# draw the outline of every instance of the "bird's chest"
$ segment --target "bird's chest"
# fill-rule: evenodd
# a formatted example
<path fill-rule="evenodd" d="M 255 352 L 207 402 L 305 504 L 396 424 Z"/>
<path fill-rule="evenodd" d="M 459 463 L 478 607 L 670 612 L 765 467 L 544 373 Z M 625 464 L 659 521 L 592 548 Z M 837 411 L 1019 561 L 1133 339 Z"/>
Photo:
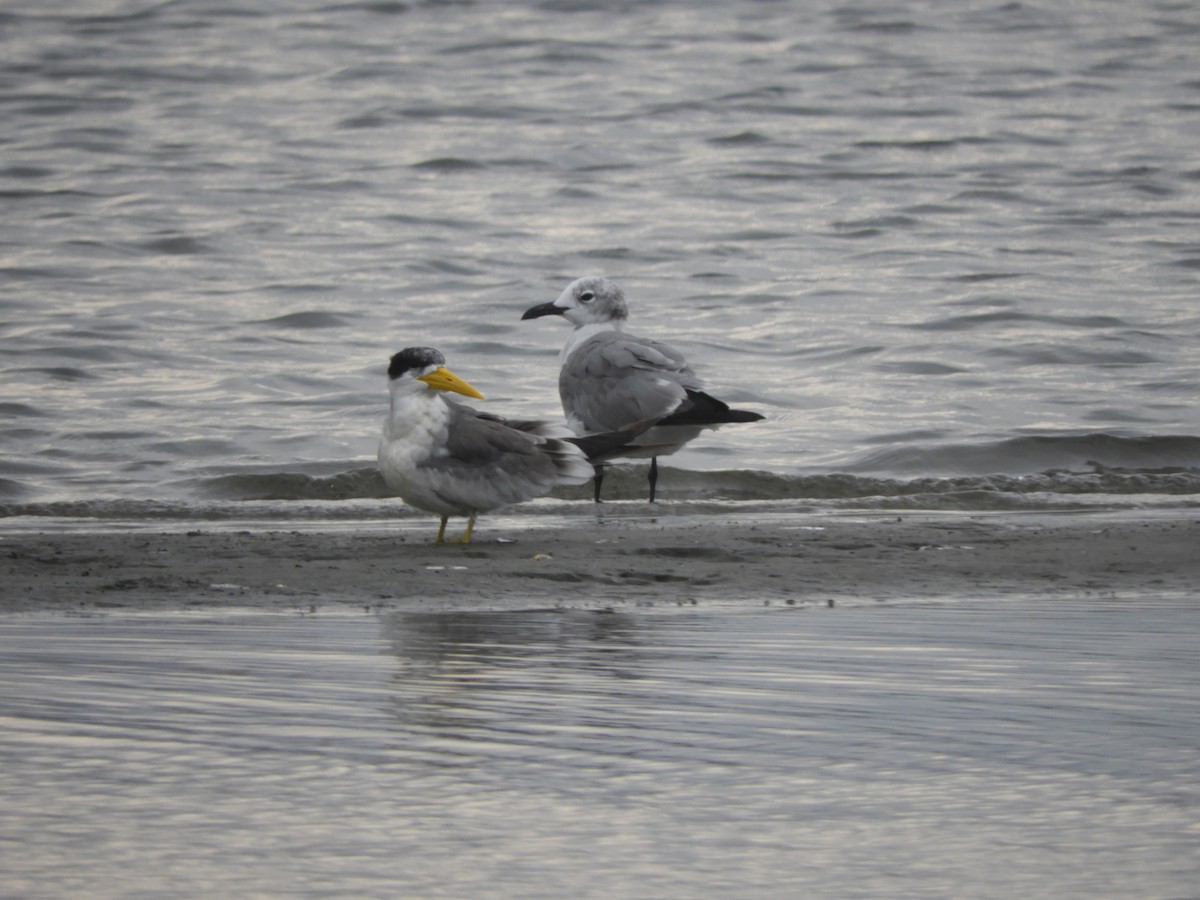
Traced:
<path fill-rule="evenodd" d="M 392 463 L 403 467 L 416 466 L 435 456 L 443 454 L 450 415 L 450 409 L 443 403 L 398 402 L 394 404 L 384 425 L 383 444 Z"/>

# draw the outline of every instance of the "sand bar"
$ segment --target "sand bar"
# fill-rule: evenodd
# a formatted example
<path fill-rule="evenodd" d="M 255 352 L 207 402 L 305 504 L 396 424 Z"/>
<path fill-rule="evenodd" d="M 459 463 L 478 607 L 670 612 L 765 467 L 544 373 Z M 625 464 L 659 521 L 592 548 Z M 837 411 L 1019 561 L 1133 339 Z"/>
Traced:
<path fill-rule="evenodd" d="M 302 530 L 210 530 L 9 532 L 0 534 L 1 611 L 154 611 L 235 607 L 280 611 L 352 606 L 419 610 L 727 604 L 817 604 L 1011 596 L 1144 596 L 1193 593 L 1200 582 L 1200 515 L 1193 509 L 1143 514 L 955 514 L 626 517 L 482 521 L 472 545 L 431 545 L 429 528 Z"/>

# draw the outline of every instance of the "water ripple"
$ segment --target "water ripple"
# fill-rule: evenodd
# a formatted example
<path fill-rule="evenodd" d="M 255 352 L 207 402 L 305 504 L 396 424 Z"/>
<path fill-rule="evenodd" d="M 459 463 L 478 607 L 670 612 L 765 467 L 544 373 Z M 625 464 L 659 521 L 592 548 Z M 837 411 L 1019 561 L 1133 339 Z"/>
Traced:
<path fill-rule="evenodd" d="M 710 433 L 674 462 L 725 490 L 765 496 L 770 478 L 745 488 L 727 473 L 735 467 L 779 478 L 784 495 L 799 492 L 790 479 L 834 477 L 891 441 L 915 459 L 929 449 L 914 433 L 994 459 L 999 476 L 1027 466 L 991 452 L 997 443 L 1030 435 L 1125 434 L 1150 441 L 1200 434 L 1196 408 L 1195 223 L 1200 180 L 1188 131 L 1198 92 L 1189 40 L 1200 32 L 1193 8 L 983 6 L 899 4 L 816 10 L 802 24 L 781 5 L 598 2 L 483 5 L 356 1 L 268 11 L 229 3 L 116 7 L 77 14 L 51 8 L 5 10 L 0 68 L 7 139 L 0 183 L 8 214 L 0 228 L 0 367 L 7 380 L 4 455 L 52 468 L 13 475 L 34 504 L 79 498 L 191 503 L 199 464 L 215 479 L 260 471 L 328 477 L 369 466 L 382 413 L 387 355 L 411 343 L 439 345 L 459 369 L 506 385 L 496 413 L 556 416 L 555 362 L 563 331 L 520 325 L 520 310 L 592 271 L 621 280 L 631 301 L 631 330 L 680 343 L 719 396 L 746 398 L 769 417 L 759 427 Z M 959 478 L 963 455 L 946 452 L 940 477 Z"/>

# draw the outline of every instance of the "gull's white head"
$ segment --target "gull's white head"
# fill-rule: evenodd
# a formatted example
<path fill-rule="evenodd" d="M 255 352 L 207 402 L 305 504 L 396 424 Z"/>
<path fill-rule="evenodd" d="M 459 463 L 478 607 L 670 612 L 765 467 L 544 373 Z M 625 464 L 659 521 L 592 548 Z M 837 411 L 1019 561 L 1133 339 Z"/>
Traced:
<path fill-rule="evenodd" d="M 555 301 L 530 308 L 523 314 L 522 319 L 530 319 L 548 315 L 561 315 L 577 327 L 595 324 L 611 324 L 618 329 L 628 317 L 623 291 L 617 284 L 602 277 L 590 276 L 578 279 L 570 284 Z"/>

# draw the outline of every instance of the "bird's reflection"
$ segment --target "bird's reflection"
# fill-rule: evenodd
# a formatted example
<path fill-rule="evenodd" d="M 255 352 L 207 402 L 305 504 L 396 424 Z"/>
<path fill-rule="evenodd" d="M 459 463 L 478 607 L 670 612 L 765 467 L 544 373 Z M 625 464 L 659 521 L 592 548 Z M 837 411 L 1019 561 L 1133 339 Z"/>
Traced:
<path fill-rule="evenodd" d="M 525 611 L 497 611 L 426 613 L 397 612 L 382 616 L 383 633 L 398 657 L 428 660 L 511 654 L 515 652 L 538 653 L 568 644 L 598 653 L 602 657 L 617 649 L 635 649 L 641 643 L 637 633 L 645 630 L 646 623 L 626 614 L 609 610 L 542 609 Z"/>
<path fill-rule="evenodd" d="M 394 680 L 394 711 L 404 728 L 479 741 L 539 721 L 547 727 L 586 720 L 622 691 L 622 685 L 640 678 L 645 660 L 646 619 L 610 611 L 540 610 L 491 612 L 393 613 L 381 618 L 383 634 L 398 662 Z"/>

